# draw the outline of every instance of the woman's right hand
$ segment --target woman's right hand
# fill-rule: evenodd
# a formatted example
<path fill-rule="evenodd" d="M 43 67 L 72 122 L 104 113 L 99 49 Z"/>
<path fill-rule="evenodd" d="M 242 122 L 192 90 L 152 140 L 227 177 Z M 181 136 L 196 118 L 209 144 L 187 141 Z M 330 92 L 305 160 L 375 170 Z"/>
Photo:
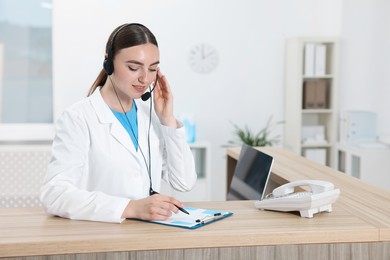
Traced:
<path fill-rule="evenodd" d="M 135 218 L 145 220 L 165 220 L 171 216 L 172 212 L 177 213 L 178 211 L 178 207 L 183 207 L 182 203 L 172 197 L 160 194 L 154 194 L 154 195 L 147 197 L 143 199 L 136 200 L 132 200 L 129 202 L 122 215 L 122 218 Z"/>

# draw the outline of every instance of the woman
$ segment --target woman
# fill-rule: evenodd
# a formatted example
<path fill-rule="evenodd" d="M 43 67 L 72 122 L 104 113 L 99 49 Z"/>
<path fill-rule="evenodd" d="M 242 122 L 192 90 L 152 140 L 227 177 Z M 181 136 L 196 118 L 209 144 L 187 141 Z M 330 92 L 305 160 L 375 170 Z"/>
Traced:
<path fill-rule="evenodd" d="M 48 213 L 72 219 L 112 222 L 121 222 L 126 218 L 135 218 L 147 220 L 164 220 L 183 207 L 182 203 L 173 198 L 159 194 L 161 178 L 165 180 L 175 189 L 181 191 L 190 191 L 196 183 L 196 175 L 193 157 L 185 137 L 185 131 L 181 123 L 176 120 L 173 113 L 173 97 L 168 81 L 159 69 L 159 51 L 157 42 L 153 34 L 143 24 L 123 24 L 113 31 L 107 43 L 103 68 L 90 90 L 88 97 L 75 104 L 62 113 L 56 123 L 56 135 L 53 142 L 52 157 L 44 184 L 41 190 L 41 200 Z M 153 97 L 148 98 L 153 90 Z"/>

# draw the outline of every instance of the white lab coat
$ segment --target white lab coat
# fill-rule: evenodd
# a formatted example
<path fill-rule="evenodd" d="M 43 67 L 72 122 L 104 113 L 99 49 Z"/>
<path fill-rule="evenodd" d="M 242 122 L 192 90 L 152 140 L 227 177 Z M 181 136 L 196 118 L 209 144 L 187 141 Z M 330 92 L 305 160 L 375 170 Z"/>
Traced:
<path fill-rule="evenodd" d="M 40 199 L 46 210 L 50 214 L 72 219 L 111 222 L 123 222 L 121 216 L 125 208 L 131 199 L 139 199 L 148 196 L 150 183 L 147 168 L 149 164 L 148 147 L 149 103 L 136 100 L 139 137 L 139 148 L 137 152 L 126 130 L 116 118 L 102 97 L 99 88 L 89 97 L 84 99 L 67 109 L 59 118 L 56 123 L 56 135 L 53 142 L 52 157 L 44 183 L 41 189 Z M 175 189 L 181 191 L 187 191 L 192 189 L 196 181 L 196 174 L 192 153 L 186 141 L 185 132 L 183 127 L 176 129 L 161 125 L 153 110 L 150 132 L 150 143 L 152 182 L 153 190 L 159 191 L 162 177 Z"/>

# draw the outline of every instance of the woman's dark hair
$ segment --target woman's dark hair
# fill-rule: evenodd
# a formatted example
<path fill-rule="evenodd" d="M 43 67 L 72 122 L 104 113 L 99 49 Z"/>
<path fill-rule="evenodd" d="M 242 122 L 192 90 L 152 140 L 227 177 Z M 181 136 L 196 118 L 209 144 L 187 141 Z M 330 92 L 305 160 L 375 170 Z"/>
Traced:
<path fill-rule="evenodd" d="M 145 26 L 141 24 L 134 23 L 120 25 L 112 32 L 106 44 L 106 52 L 111 60 L 108 62 L 113 62 L 114 59 L 117 52 L 122 49 L 149 43 L 156 45 L 158 48 L 158 44 L 156 39 L 152 32 Z M 108 76 L 106 70 L 102 69 L 91 87 L 88 92 L 88 97 L 95 91 L 97 87 L 104 85 L 106 81 Z M 107 59 L 104 60 L 107 62 Z"/>

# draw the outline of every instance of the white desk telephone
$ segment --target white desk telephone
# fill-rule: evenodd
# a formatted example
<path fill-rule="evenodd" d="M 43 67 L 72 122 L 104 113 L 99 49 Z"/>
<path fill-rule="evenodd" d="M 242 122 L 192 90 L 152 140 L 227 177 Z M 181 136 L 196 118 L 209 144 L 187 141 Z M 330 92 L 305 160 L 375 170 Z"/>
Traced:
<path fill-rule="evenodd" d="M 340 190 L 334 187 L 332 183 L 326 181 L 316 180 L 302 180 L 300 181 L 296 181 L 286 184 L 274 189 L 272 193 L 268 195 L 263 199 L 255 202 L 255 208 L 262 209 L 280 211 L 299 211 L 302 218 L 303 217 L 312 218 L 313 214 L 324 211 L 328 212 L 332 212 L 332 203 L 336 201 L 340 193 Z M 308 186 L 311 191 L 295 192 L 295 188 L 301 186 Z"/>

